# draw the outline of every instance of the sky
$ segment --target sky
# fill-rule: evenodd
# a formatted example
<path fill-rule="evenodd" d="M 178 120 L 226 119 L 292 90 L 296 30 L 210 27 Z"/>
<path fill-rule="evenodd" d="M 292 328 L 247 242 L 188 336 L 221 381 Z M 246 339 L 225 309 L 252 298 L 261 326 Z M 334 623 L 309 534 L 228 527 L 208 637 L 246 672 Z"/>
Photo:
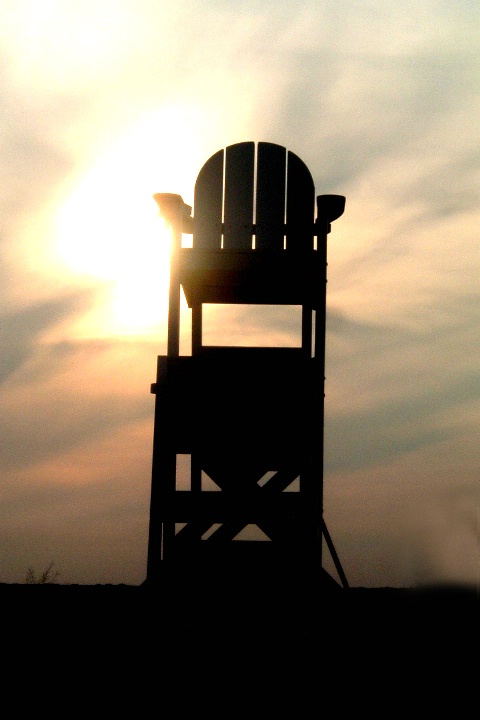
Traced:
<path fill-rule="evenodd" d="M 275 142 L 296 153 L 311 170 L 316 194 L 333 193 L 346 196 L 345 214 L 332 225 L 328 248 L 325 414 L 325 520 L 348 581 L 354 587 L 407 587 L 438 583 L 478 585 L 480 575 L 480 354 L 480 124 L 480 6 L 476 0 L 288 0 L 184 0 L 174 3 L 163 0 L 3 0 L 0 9 L 0 348 L 0 583 L 23 583 L 29 567 L 38 575 L 53 563 L 62 584 L 140 584 L 145 580 L 150 494 L 156 357 L 165 353 L 168 311 L 169 233 L 151 196 L 157 192 L 176 192 L 192 207 L 195 179 L 204 162 L 219 149 L 241 141 Z M 261 316 L 239 307 L 227 320 L 210 319 L 221 343 L 228 331 L 245 343 L 293 344 L 297 329 L 291 312 Z M 189 311 L 183 301 L 181 352 L 189 354 Z M 335 569 L 326 551 L 324 566 L 336 578 Z"/>

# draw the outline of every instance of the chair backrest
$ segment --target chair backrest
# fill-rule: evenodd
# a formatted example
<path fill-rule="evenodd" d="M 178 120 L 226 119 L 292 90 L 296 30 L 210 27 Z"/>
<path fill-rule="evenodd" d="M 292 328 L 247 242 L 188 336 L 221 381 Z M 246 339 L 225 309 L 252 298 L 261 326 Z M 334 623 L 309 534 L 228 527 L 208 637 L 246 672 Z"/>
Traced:
<path fill-rule="evenodd" d="M 299 157 L 280 145 L 264 142 L 242 142 L 218 151 L 204 164 L 197 177 L 194 196 L 194 220 L 193 247 L 199 249 L 218 249 L 239 251 L 252 250 L 307 250 L 313 248 L 315 196 L 314 183 L 309 170 Z"/>

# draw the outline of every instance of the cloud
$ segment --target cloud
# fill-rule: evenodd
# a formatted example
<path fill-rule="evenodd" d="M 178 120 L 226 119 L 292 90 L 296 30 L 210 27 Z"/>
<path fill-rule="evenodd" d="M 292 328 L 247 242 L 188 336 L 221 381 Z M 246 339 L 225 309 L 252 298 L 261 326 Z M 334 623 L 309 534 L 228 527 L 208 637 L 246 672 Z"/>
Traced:
<path fill-rule="evenodd" d="M 11 65 L 4 59 L 1 67 L 2 89 L 0 93 L 2 112 L 0 123 L 2 131 L 2 143 L 0 147 L 0 157 L 3 173 L 0 181 L 2 221 L 5 228 L 21 212 L 26 212 L 33 216 L 34 212 L 39 210 L 54 187 L 66 177 L 73 169 L 72 153 L 62 144 L 62 136 L 66 128 L 82 110 L 82 101 L 71 93 L 67 95 L 43 92 L 28 93 L 25 88 L 16 84 L 12 74 Z"/>
<path fill-rule="evenodd" d="M 409 529 L 411 536 L 409 547 L 409 557 L 413 575 L 418 586 L 445 583 L 468 585 L 478 590 L 480 585 L 480 492 L 478 486 L 452 488 L 414 510 L 409 518 Z"/>
<path fill-rule="evenodd" d="M 149 390 L 149 379 L 154 380 L 156 349 L 152 342 L 139 343 L 106 340 L 53 343 L 36 350 L 29 363 L 5 389 L 2 399 L 2 442 L 0 454 L 0 464 L 4 472 L 13 468 L 29 467 L 45 459 L 63 455 L 74 448 L 79 448 L 87 442 L 107 436 L 119 428 L 153 416 L 153 400 Z"/>
<path fill-rule="evenodd" d="M 460 150 L 453 158 L 443 156 L 433 161 L 430 166 L 425 163 L 422 170 L 410 177 L 409 181 L 397 186 L 392 194 L 392 202 L 417 205 L 423 208 L 422 214 L 415 220 L 416 224 L 442 218 L 449 215 L 459 215 L 459 223 L 462 223 L 461 214 L 472 212 L 478 212 L 480 201 L 479 181 L 480 177 L 480 155 L 477 147 Z"/>
<path fill-rule="evenodd" d="M 38 351 L 37 345 L 45 332 L 61 321 L 71 317 L 86 309 L 93 301 L 93 296 L 91 292 L 82 291 L 65 296 L 44 301 L 4 314 L 0 316 L 0 347 L 2 348 L 0 358 L 0 385 L 20 368 Z"/>
<path fill-rule="evenodd" d="M 343 416 L 328 415 L 326 437 L 326 468 L 328 472 L 336 472 L 375 466 L 379 463 L 443 441 L 460 435 L 453 422 L 436 422 L 436 418 L 453 410 L 460 410 L 466 402 L 471 403 L 480 401 L 480 386 L 476 378 L 472 378 L 447 389 L 421 393 L 415 388 L 402 400 L 391 400 L 382 405 L 366 408 L 362 411 L 356 411 Z"/>
<path fill-rule="evenodd" d="M 301 343 L 301 310 L 299 306 L 251 305 L 226 305 L 222 306 L 206 306 L 203 312 L 203 342 L 207 345 L 216 345 L 261 346 L 265 344 L 274 347 L 299 347 Z"/>
<path fill-rule="evenodd" d="M 326 385 L 326 426 L 325 430 L 326 468 L 330 472 L 373 466 L 390 458 L 455 437 L 459 439 L 466 430 L 473 432 L 475 411 L 480 406 L 480 383 L 476 366 L 465 347 L 466 338 L 472 339 L 472 331 L 478 335 L 474 325 L 479 298 L 466 295 L 432 304 L 430 318 L 435 317 L 431 324 L 419 322 L 417 328 L 356 321 L 331 311 L 327 336 Z"/>

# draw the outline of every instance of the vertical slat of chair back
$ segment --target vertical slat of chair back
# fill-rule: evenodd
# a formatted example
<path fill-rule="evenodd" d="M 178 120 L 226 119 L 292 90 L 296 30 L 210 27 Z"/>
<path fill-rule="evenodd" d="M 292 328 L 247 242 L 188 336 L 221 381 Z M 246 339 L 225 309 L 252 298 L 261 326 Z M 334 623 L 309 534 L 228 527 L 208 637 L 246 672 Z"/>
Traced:
<path fill-rule="evenodd" d="M 305 251 L 313 248 L 314 213 L 315 203 L 315 190 L 312 177 L 307 167 L 297 155 L 289 151 L 287 169 L 287 209 L 286 216 L 287 232 L 286 249 Z"/>
<path fill-rule="evenodd" d="M 194 194 L 194 212 L 195 222 L 193 240 L 193 246 L 199 249 L 220 249 L 222 237 L 223 176 L 224 149 L 216 153 L 204 164 L 197 177 Z"/>
<path fill-rule="evenodd" d="M 286 183 L 286 149 L 282 146 L 270 143 L 260 142 L 258 146 L 257 168 L 256 209 L 256 227 L 255 248 L 260 250 L 283 249 L 284 243 L 285 207 Z"/>
<path fill-rule="evenodd" d="M 255 142 L 246 142 L 233 145 L 226 147 L 225 177 L 224 218 L 224 237 L 223 246 L 225 250 L 248 250 L 252 248 L 253 207 L 254 193 L 254 176 Z"/>

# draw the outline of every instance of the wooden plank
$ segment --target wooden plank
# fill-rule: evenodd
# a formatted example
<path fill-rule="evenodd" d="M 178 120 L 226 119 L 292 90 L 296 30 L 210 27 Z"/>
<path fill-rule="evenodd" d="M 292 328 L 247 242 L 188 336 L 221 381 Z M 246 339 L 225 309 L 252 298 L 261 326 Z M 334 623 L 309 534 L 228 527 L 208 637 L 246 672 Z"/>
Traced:
<path fill-rule="evenodd" d="M 224 150 L 222 149 L 216 153 L 204 164 L 197 177 L 194 194 L 194 222 L 193 247 L 201 249 L 213 249 L 221 247 L 222 227 L 223 174 Z"/>
<path fill-rule="evenodd" d="M 282 250 L 284 241 L 286 179 L 286 148 L 272 143 L 260 142 L 258 146 L 257 170 L 256 209 L 256 234 L 255 249 L 275 249 Z"/>
<path fill-rule="evenodd" d="M 214 491 L 204 491 L 200 493 L 196 493 L 185 491 L 177 491 L 168 498 L 170 502 L 164 502 L 160 511 L 163 522 L 171 522 L 186 523 L 195 522 L 205 523 L 207 527 L 214 523 L 241 522 L 245 524 L 259 524 L 273 517 L 277 517 L 279 521 L 289 522 L 291 518 L 302 518 L 308 521 L 315 518 L 315 509 L 310 501 L 298 493 L 291 492 L 279 493 L 264 493 L 259 490 L 258 492 L 240 493 L 229 493 Z M 186 529 L 182 535 L 186 538 L 190 533 Z"/>
<path fill-rule="evenodd" d="M 224 211 L 224 240 L 223 247 L 227 250 L 244 250 L 251 249 L 252 243 L 254 182 L 254 164 L 255 142 L 245 142 L 232 145 L 226 148 L 225 188 Z"/>
<path fill-rule="evenodd" d="M 312 177 L 307 167 L 297 155 L 289 151 L 288 155 L 287 176 L 287 249 L 303 251 L 313 249 L 314 212 L 315 202 L 315 190 Z"/>
<path fill-rule="evenodd" d="M 214 251 L 183 248 L 179 251 L 180 279 L 189 308 L 198 302 L 209 303 L 241 303 L 301 305 L 305 303 L 315 306 L 321 292 L 325 293 L 325 258 L 316 251 L 302 253 L 290 252 L 276 252 L 257 250 L 225 252 L 221 250 Z"/>

